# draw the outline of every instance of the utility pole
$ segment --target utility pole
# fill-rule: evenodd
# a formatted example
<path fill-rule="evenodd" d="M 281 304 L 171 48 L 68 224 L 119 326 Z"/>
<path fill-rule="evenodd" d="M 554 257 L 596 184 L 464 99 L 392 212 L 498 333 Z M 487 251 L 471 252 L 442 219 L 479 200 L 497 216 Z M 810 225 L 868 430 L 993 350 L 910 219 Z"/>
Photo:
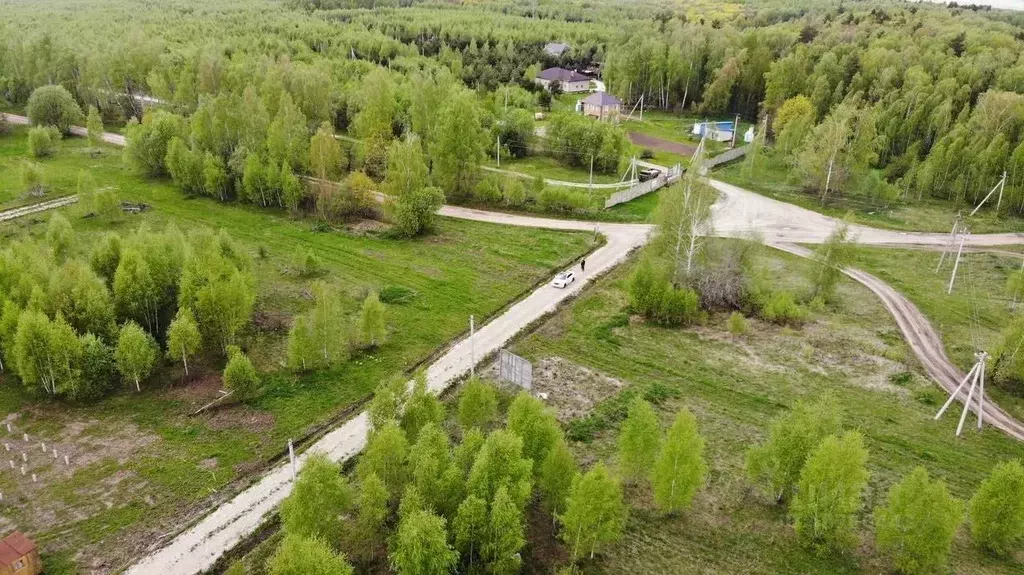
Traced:
<path fill-rule="evenodd" d="M 964 229 L 960 235 L 960 241 L 955 261 L 947 291 L 947 295 L 951 294 L 953 287 L 958 268 L 958 265 L 961 258 L 964 243 L 966 236 L 970 233 Z"/>
<path fill-rule="evenodd" d="M 292 439 L 288 439 L 288 444 L 289 456 L 292 479 L 294 483 L 296 480 L 296 464 L 293 443 Z"/>
<path fill-rule="evenodd" d="M 501 168 L 500 167 L 500 154 L 501 148 L 500 139 L 500 135 L 498 135 L 497 138 L 496 150 L 497 162 L 497 167 Z"/>
<path fill-rule="evenodd" d="M 732 133 L 732 138 L 731 147 L 735 148 L 736 142 L 736 135 L 738 130 L 738 126 L 739 114 L 735 114 L 734 127 Z"/>
<path fill-rule="evenodd" d="M 1000 181 L 1000 189 L 998 198 L 997 203 L 997 215 L 998 215 L 1004 190 L 1007 177 L 1007 173 L 1005 170 Z"/>
<path fill-rule="evenodd" d="M 595 155 L 591 154 L 590 161 L 589 182 L 588 186 L 588 190 L 592 193 L 593 189 L 593 170 L 594 156 Z"/>
<path fill-rule="evenodd" d="M 939 272 L 947 255 L 951 253 L 956 242 L 958 231 L 962 225 L 962 213 L 959 211 L 956 217 L 950 234 L 950 238 L 948 243 L 942 254 L 940 255 L 940 259 L 935 271 L 937 273 Z"/>
<path fill-rule="evenodd" d="M 470 348 L 471 365 L 470 367 L 471 377 L 475 377 L 475 347 L 474 343 L 473 338 L 475 331 L 475 324 L 474 315 L 470 315 L 470 334 L 469 338 Z"/>
<path fill-rule="evenodd" d="M 644 94 L 641 94 L 640 103 L 640 110 L 639 119 L 642 123 L 643 120 L 644 100 Z"/>
<path fill-rule="evenodd" d="M 970 385 L 962 414 L 959 420 L 956 435 L 960 436 L 973 399 L 975 390 L 979 390 L 976 401 L 976 408 L 978 415 L 978 429 L 982 429 L 983 421 L 984 397 L 984 382 L 987 353 L 983 351 L 975 353 L 976 362 L 939 411 L 933 419 L 938 420 L 949 407 L 970 380 Z"/>

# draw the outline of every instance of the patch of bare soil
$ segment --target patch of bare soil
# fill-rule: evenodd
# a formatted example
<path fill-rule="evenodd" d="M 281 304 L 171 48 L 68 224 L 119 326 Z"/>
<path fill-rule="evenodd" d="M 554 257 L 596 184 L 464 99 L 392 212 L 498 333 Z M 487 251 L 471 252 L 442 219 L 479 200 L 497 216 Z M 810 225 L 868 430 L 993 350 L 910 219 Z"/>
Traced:
<path fill-rule="evenodd" d="M 695 150 L 693 146 L 677 142 L 667 140 L 636 132 L 628 132 L 628 138 L 633 144 L 644 147 L 660 150 L 685 156 L 692 156 Z"/>
<path fill-rule="evenodd" d="M 367 234 L 378 234 L 390 230 L 392 226 L 384 222 L 377 220 L 364 218 L 347 225 L 346 229 L 352 233 L 362 235 Z"/>
<path fill-rule="evenodd" d="M 538 505 L 530 505 L 527 510 L 527 539 L 528 543 L 523 553 L 523 573 L 528 574 L 554 573 L 556 568 L 567 563 L 569 558 L 568 550 L 559 541 L 554 524 L 550 515 L 540 509 Z"/>
<path fill-rule="evenodd" d="M 214 408 L 199 416 L 213 430 L 236 429 L 243 429 L 256 433 L 266 432 L 272 429 L 275 421 L 273 416 L 269 413 L 255 410 L 242 405 L 230 405 L 218 408 Z"/>
<path fill-rule="evenodd" d="M 547 357 L 533 364 L 533 394 L 547 394 L 547 402 L 556 409 L 558 419 L 564 422 L 587 415 L 597 403 L 615 394 L 628 384 L 560 357 Z M 486 371 L 486 377 L 497 380 L 498 376 L 496 363 Z"/>
<path fill-rule="evenodd" d="M 196 407 L 203 405 L 220 396 L 220 390 L 224 388 L 221 374 L 214 372 L 207 373 L 193 373 L 184 385 L 176 386 L 166 392 L 167 398 L 183 401 Z"/>

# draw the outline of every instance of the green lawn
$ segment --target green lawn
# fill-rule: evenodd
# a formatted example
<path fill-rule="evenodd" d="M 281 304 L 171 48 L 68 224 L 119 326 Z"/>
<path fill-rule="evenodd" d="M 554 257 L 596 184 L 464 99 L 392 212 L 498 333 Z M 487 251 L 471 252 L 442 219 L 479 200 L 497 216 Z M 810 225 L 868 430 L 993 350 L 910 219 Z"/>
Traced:
<path fill-rule="evenodd" d="M 844 217 L 851 213 L 853 222 L 885 229 L 912 231 L 949 232 L 959 210 L 966 216 L 974 207 L 963 205 L 959 206 L 947 201 L 926 198 L 905 202 L 899 202 L 886 206 L 860 196 L 847 194 L 832 198 L 823 206 L 817 193 L 805 191 L 796 179 L 793 170 L 772 153 L 764 154 L 756 170 L 752 171 L 741 161 L 733 162 L 715 169 L 713 177 L 781 201 L 790 203 L 835 217 Z M 982 233 L 1024 231 L 1024 218 L 1012 216 L 997 216 L 993 210 L 983 209 L 966 221 L 971 232 Z"/>
<path fill-rule="evenodd" d="M 998 461 L 1024 456 L 1024 446 L 989 428 L 979 434 L 972 429 L 961 438 L 954 438 L 955 416 L 931 420 L 944 396 L 915 366 L 892 318 L 870 291 L 846 279 L 839 285 L 840 305 L 816 314 L 806 326 L 786 329 L 749 319 L 750 334 L 735 337 L 726 330 L 726 315 L 713 315 L 703 327 L 680 330 L 652 327 L 625 315 L 628 264 L 610 274 L 516 345 L 515 351 L 534 361 L 556 357 L 588 370 L 578 377 L 593 382 L 596 372 L 618 379 L 627 386 L 659 384 L 678 394 L 658 408 L 665 428 L 676 411 L 683 406 L 693 410 L 707 444 L 708 482 L 690 510 L 668 518 L 656 512 L 645 489 L 627 489 L 632 511 L 623 541 L 583 569 L 585 573 L 794 573 L 883 573 L 891 569 L 873 548 L 871 510 L 882 502 L 890 485 L 919 464 L 947 482 L 955 495 L 966 500 Z M 858 524 L 860 543 L 850 556 L 817 556 L 799 543 L 783 509 L 770 502 L 743 477 L 744 451 L 764 439 L 769 422 L 800 398 L 811 399 L 830 392 L 845 411 L 845 427 L 862 431 L 869 449 L 870 483 Z M 960 574 L 1020 572 L 1014 559 L 998 560 L 976 550 L 963 527 L 955 543 L 951 571 Z M 758 258 L 780 285 L 799 291 L 805 288 L 806 260 L 767 251 Z M 615 463 L 616 423 L 587 443 L 574 443 L 578 457 L 588 465 L 598 459 Z M 559 381 L 572 379 L 564 364 Z M 550 401 L 558 405 L 557 386 Z"/>
<path fill-rule="evenodd" d="M 94 564 L 117 570 L 159 535 L 175 531 L 201 511 L 251 480 L 291 439 L 303 436 L 363 399 L 382 378 L 410 368 L 465 330 L 470 313 L 484 319 L 592 247 L 593 234 L 574 234 L 442 219 L 436 233 L 414 241 L 395 240 L 356 228 L 321 231 L 312 221 L 292 218 L 282 213 L 204 199 L 187 199 L 170 182 L 145 180 L 123 165 L 118 149 L 105 147 L 102 158 L 89 158 L 84 139 L 66 139 L 58 156 L 45 162 L 52 182 L 72 182 L 78 169 L 88 168 L 99 185 L 115 186 L 123 199 L 151 204 L 150 211 L 113 220 L 78 217 L 73 208 L 64 210 L 78 232 L 74 249 L 85 254 L 101 233 L 111 229 L 127 232 L 145 224 L 155 229 L 172 224 L 186 232 L 201 227 L 227 230 L 251 258 L 258 288 L 256 314 L 260 324 L 244 336 L 250 354 L 264 372 L 265 394 L 252 401 L 194 418 L 186 414 L 217 395 L 220 360 L 208 359 L 189 382 L 181 382 L 181 370 L 174 364 L 165 365 L 140 394 L 125 392 L 93 405 L 65 405 L 26 397 L 8 378 L 0 388 L 0 411 L 16 415 L 15 429 L 43 439 L 72 456 L 73 467 L 39 461 L 40 483 L 34 484 L 14 474 L 0 474 L 4 520 L 20 526 L 42 544 L 48 564 L 70 573 L 76 560 L 83 571 Z M 324 279 L 342 293 L 346 314 L 353 316 L 367 291 L 400 285 L 414 294 L 406 304 L 388 306 L 389 342 L 372 355 L 357 356 L 339 369 L 298 378 L 281 368 L 289 317 L 310 307 L 309 282 L 292 273 L 296 256 L 309 250 L 319 255 L 327 270 Z M 0 225 L 3 242 L 26 235 L 42 236 L 46 216 L 41 215 Z M 22 148 L 23 133 L 0 140 L 6 150 Z M 0 180 L 0 197 L 17 197 L 8 180 Z"/>
<path fill-rule="evenodd" d="M 930 251 L 857 248 L 853 265 L 886 281 L 913 302 L 929 320 L 942 338 L 949 358 L 965 372 L 973 365 L 975 350 L 993 351 L 1001 340 L 1001 331 L 1013 321 L 1012 294 L 1006 293 L 1006 283 L 1010 274 L 1020 268 L 1021 257 L 1003 253 L 965 253 L 959 267 L 953 293 L 946 295 L 953 262 L 947 258 L 941 271 L 935 272 L 941 253 Z M 1024 399 L 993 385 L 985 389 L 998 404 L 1019 419 L 1024 419 Z"/>
<path fill-rule="evenodd" d="M 590 173 L 588 167 L 580 167 L 570 166 L 550 156 L 544 155 L 532 155 L 521 158 L 503 158 L 499 167 L 494 157 L 490 157 L 485 164 L 486 166 L 525 173 L 534 176 L 539 175 L 547 179 L 549 179 L 586 184 L 590 181 Z M 600 173 L 595 171 L 593 175 L 593 183 L 597 184 L 616 183 L 622 180 L 622 176 L 629 161 L 625 160 L 621 172 L 613 174 Z"/>

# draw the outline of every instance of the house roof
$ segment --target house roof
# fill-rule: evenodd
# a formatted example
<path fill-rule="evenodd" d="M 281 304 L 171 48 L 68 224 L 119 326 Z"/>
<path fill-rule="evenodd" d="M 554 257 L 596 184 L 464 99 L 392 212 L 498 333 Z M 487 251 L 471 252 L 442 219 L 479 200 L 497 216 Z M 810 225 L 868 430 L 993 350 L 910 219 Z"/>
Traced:
<path fill-rule="evenodd" d="M 0 543 L 0 566 L 8 567 L 13 566 L 15 562 L 36 549 L 36 544 L 19 531 L 14 531 L 6 537 Z"/>
<path fill-rule="evenodd" d="M 555 56 L 559 56 L 569 48 L 569 44 L 551 42 L 544 46 L 544 51 L 549 54 Z"/>
<path fill-rule="evenodd" d="M 621 106 L 621 101 L 614 96 L 605 92 L 595 92 L 583 99 L 583 103 L 586 104 L 602 106 Z"/>
<path fill-rule="evenodd" d="M 558 67 L 553 67 L 541 71 L 537 76 L 537 78 L 550 81 L 569 82 L 574 82 L 591 81 L 590 77 L 571 70 Z"/>

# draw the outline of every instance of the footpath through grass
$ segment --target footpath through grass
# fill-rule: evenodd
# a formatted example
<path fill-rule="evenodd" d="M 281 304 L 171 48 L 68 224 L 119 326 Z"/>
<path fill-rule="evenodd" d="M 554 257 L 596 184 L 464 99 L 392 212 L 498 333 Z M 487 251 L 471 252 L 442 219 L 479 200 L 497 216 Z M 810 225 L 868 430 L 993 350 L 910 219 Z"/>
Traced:
<path fill-rule="evenodd" d="M 972 427 L 961 439 L 954 438 L 955 416 L 931 420 L 945 395 L 917 367 L 894 322 L 878 300 L 865 288 L 844 279 L 839 288 L 839 304 L 813 316 L 810 322 L 801 328 L 783 328 L 750 319 L 748 335 L 732 336 L 726 328 L 726 315 L 713 315 L 705 326 L 677 331 L 649 326 L 626 315 L 626 283 L 631 266 L 624 266 L 589 289 L 582 296 L 516 345 L 515 351 L 536 362 L 557 356 L 576 366 L 589 381 L 596 381 L 595 371 L 616 379 L 627 387 L 659 385 L 677 395 L 658 408 L 664 428 L 669 426 L 675 412 L 684 405 L 694 412 L 707 445 L 708 485 L 696 498 L 693 509 L 669 518 L 656 513 L 645 489 L 626 490 L 633 509 L 623 541 L 583 570 L 588 573 L 738 573 L 775 574 L 888 572 L 890 568 L 874 549 L 871 514 L 892 484 L 919 464 L 948 483 L 955 496 L 967 500 L 997 462 L 1024 456 L 1024 446 L 989 428 L 978 434 Z M 831 393 L 845 411 L 845 427 L 864 432 L 869 455 L 870 483 L 858 524 L 861 543 L 850 556 L 819 557 L 800 544 L 784 510 L 768 500 L 743 477 L 744 451 L 764 438 L 771 419 L 790 408 L 798 398 L 811 400 Z M 1021 567 L 1012 559 L 995 559 L 977 550 L 963 528 L 953 549 L 951 573 L 1018 573 Z M 805 287 L 806 260 L 767 251 L 758 257 L 778 283 L 799 291 Z M 614 461 L 619 423 L 606 421 L 591 442 L 573 444 L 582 462 Z M 608 414 L 614 394 L 589 411 Z M 562 367 L 561 380 L 568 378 L 569 367 Z M 557 388 L 551 401 L 558 402 Z"/>
<path fill-rule="evenodd" d="M 123 199 L 147 203 L 152 207 L 141 215 L 82 219 L 70 208 L 63 210 L 77 231 L 74 249 L 85 254 L 105 231 L 116 230 L 126 234 L 144 224 L 156 230 L 172 224 L 186 233 L 202 227 L 225 230 L 252 259 L 258 294 L 253 329 L 244 336 L 250 355 L 264 373 L 265 394 L 253 400 L 196 417 L 187 414 L 218 395 L 221 359 L 207 358 L 186 381 L 176 363 L 165 364 L 140 393 L 124 392 L 92 405 L 67 405 L 26 396 L 5 374 L 0 390 L 0 411 L 15 423 L 18 440 L 22 431 L 71 457 L 72 467 L 30 455 L 32 471 L 39 475 L 38 484 L 11 473 L 0 474 L 0 490 L 4 495 L 0 528 L 19 527 L 41 542 L 49 573 L 100 570 L 120 569 L 159 537 L 178 530 L 203 509 L 224 499 L 258 474 L 268 460 L 281 452 L 289 438 L 298 438 L 360 401 L 384 378 L 411 367 L 466 330 L 470 313 L 485 319 L 592 247 L 593 235 L 441 219 L 436 234 L 408 242 L 354 229 L 319 231 L 312 221 L 294 219 L 282 213 L 204 199 L 187 199 L 169 182 L 143 179 L 122 164 L 119 150 L 106 147 L 100 159 L 82 158 L 85 140 L 69 139 L 47 166 L 52 181 L 75 181 L 78 169 L 86 165 L 100 186 L 115 186 Z M 341 294 L 346 315 L 353 318 L 365 293 L 386 288 L 406 294 L 404 303 L 387 306 L 388 342 L 372 354 L 358 355 L 336 370 L 297 377 L 282 368 L 286 336 L 291 316 L 312 306 L 308 279 L 297 278 L 295 262 L 309 250 L 319 256 L 326 270 L 322 278 Z M 22 236 L 43 236 L 47 214 L 0 225 L 3 244 Z M 17 192 L 6 179 L 0 182 L 0 197 L 15 197 Z M 18 148 L 22 134 L 0 140 L 5 149 Z"/>
<path fill-rule="evenodd" d="M 851 193 L 831 197 L 824 206 L 816 193 L 805 191 L 796 179 L 793 170 L 774 154 L 770 152 L 763 155 L 756 170 L 750 171 L 741 160 L 724 165 L 714 170 L 713 177 L 775 199 L 793 204 L 837 218 L 852 214 L 852 222 L 880 228 L 905 231 L 950 232 L 957 212 L 968 214 L 975 206 L 959 205 L 947 201 L 927 198 L 893 202 L 887 206 Z M 1024 218 L 1009 215 L 997 216 L 993 209 L 983 208 L 974 216 L 967 219 L 967 225 L 972 233 L 1019 232 L 1024 231 Z"/>

